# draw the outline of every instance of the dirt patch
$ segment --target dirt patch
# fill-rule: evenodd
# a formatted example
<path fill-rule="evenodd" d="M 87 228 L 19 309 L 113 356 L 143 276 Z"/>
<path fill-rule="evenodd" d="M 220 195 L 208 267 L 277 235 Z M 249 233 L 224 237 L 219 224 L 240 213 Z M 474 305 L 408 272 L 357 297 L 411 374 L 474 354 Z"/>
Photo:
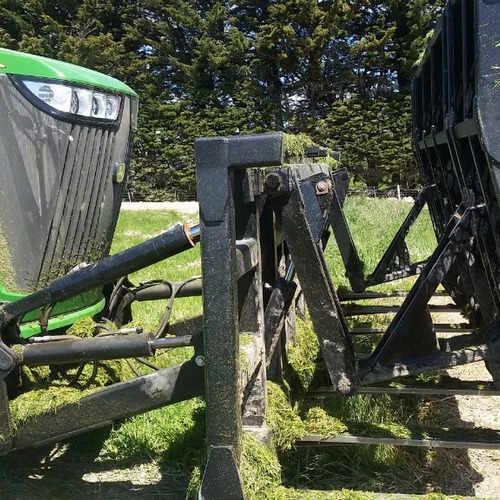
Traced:
<path fill-rule="evenodd" d="M 500 450 L 476 450 L 472 449 L 467 451 L 471 467 L 483 478 L 474 485 L 474 492 L 476 497 L 500 499 Z M 500 397 L 455 396 L 457 407 L 462 421 L 474 427 L 481 427 L 493 429 L 500 429 Z M 477 381 L 492 381 L 491 376 L 482 362 L 456 367 L 448 371 L 450 375 L 464 380 Z"/>
<path fill-rule="evenodd" d="M 455 396 L 453 399 L 456 405 L 460 422 L 455 422 L 465 428 L 481 428 L 500 430 L 500 396 Z M 485 450 L 469 449 L 467 453 L 470 467 L 478 474 L 473 482 L 474 496 L 482 498 L 500 499 L 500 450 Z M 455 367 L 446 371 L 450 376 L 466 381 L 492 382 L 492 378 L 482 361 Z M 467 321 L 461 313 L 434 314 L 434 321 L 441 323 L 466 323 Z M 433 297 L 431 301 L 434 304 L 447 304 L 452 302 L 448 296 L 442 297 Z"/>

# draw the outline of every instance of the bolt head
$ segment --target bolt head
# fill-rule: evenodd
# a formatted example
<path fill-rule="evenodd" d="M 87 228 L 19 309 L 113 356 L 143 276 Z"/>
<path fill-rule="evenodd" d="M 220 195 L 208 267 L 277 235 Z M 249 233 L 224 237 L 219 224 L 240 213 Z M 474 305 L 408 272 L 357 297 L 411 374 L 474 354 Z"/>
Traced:
<path fill-rule="evenodd" d="M 276 173 L 269 173 L 266 177 L 265 181 L 268 188 L 273 189 L 277 189 L 280 187 L 281 183 L 281 177 Z"/>
<path fill-rule="evenodd" d="M 316 184 L 316 188 L 318 192 L 323 192 L 327 189 L 327 185 L 325 181 L 320 181 Z"/>
<path fill-rule="evenodd" d="M 204 356 L 200 355 L 199 355 L 195 357 L 195 364 L 200 367 L 203 367 L 205 364 L 205 360 Z"/>

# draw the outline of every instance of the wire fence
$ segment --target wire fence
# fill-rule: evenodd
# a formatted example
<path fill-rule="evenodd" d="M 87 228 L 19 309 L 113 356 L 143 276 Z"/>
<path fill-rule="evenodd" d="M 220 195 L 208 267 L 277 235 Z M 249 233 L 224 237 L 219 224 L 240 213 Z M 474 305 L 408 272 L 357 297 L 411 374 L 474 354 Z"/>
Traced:
<path fill-rule="evenodd" d="M 382 189 L 373 187 L 353 188 L 348 190 L 348 196 L 360 196 L 372 198 L 394 198 L 399 200 L 411 198 L 415 199 L 419 192 L 419 189 L 412 189 L 402 188 L 399 184 Z M 172 202 L 183 201 L 197 201 L 196 195 L 187 195 L 183 192 L 181 196 L 177 192 L 157 190 L 153 192 L 143 193 L 127 190 L 124 194 L 123 200 L 130 202 L 147 202 L 154 201 L 163 202 L 168 201 Z"/>
<path fill-rule="evenodd" d="M 357 188 L 353 188 L 348 190 L 348 196 L 362 196 L 372 198 L 394 198 L 400 200 L 407 198 L 411 198 L 415 199 L 419 193 L 419 189 L 411 189 L 403 188 L 399 185 L 395 185 L 382 189 L 371 187 Z"/>

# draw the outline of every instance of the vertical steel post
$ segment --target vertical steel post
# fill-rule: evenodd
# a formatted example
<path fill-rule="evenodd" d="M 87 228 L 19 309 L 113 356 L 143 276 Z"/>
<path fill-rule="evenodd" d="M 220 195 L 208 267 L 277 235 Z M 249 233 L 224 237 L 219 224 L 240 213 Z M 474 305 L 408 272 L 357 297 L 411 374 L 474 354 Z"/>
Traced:
<path fill-rule="evenodd" d="M 208 457 L 200 492 L 201 499 L 244 498 L 243 487 L 239 471 L 241 448 L 241 394 L 239 383 L 238 283 L 235 252 L 236 232 L 234 195 L 231 170 L 273 165 L 280 165 L 282 161 L 282 134 L 264 134 L 251 136 L 221 137 L 198 139 L 195 144 L 198 198 L 200 206 L 201 246 L 203 282 L 205 379 Z"/>
<path fill-rule="evenodd" d="M 201 488 L 201 498 L 223 498 L 226 494 L 235 499 L 244 497 L 241 479 L 239 475 L 239 465 L 241 438 L 241 419 L 238 377 L 237 294 L 236 285 L 234 208 L 229 167 L 229 142 L 227 138 L 215 138 L 195 141 L 197 171 L 197 186 L 200 209 L 204 321 L 204 351 L 205 355 L 207 438 L 208 457 Z"/>

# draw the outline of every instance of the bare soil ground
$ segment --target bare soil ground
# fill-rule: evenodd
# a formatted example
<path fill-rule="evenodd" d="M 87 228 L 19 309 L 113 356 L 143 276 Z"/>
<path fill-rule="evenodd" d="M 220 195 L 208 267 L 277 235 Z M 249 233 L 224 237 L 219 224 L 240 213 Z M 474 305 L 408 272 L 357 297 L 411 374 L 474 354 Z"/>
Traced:
<path fill-rule="evenodd" d="M 463 466 L 457 465 L 458 476 L 456 481 L 470 484 L 468 495 L 481 498 L 500 499 L 500 450 L 483 450 L 471 449 L 466 451 L 467 458 Z M 500 430 L 500 396 L 455 396 L 450 399 L 456 410 L 450 413 L 449 425 L 466 428 L 483 428 Z M 455 367 L 446 371 L 450 376 L 466 381 L 492 382 L 492 378 L 482 361 L 470 364 Z M 446 313 L 433 315 L 435 323 L 456 323 L 467 322 L 460 313 Z M 433 297 L 431 302 L 435 304 L 447 304 L 452 302 L 450 298 L 446 297 Z M 455 453 L 459 453 L 449 450 L 451 460 Z"/>
<path fill-rule="evenodd" d="M 500 498 L 500 450 L 471 450 L 467 452 L 471 467 L 477 472 L 480 478 L 474 486 L 474 496 L 495 499 Z M 500 397 L 455 396 L 461 421 L 473 427 L 481 427 L 493 429 L 500 429 Z M 450 375 L 465 380 L 478 381 L 492 381 L 491 377 L 483 362 L 457 367 L 449 371 Z"/>

